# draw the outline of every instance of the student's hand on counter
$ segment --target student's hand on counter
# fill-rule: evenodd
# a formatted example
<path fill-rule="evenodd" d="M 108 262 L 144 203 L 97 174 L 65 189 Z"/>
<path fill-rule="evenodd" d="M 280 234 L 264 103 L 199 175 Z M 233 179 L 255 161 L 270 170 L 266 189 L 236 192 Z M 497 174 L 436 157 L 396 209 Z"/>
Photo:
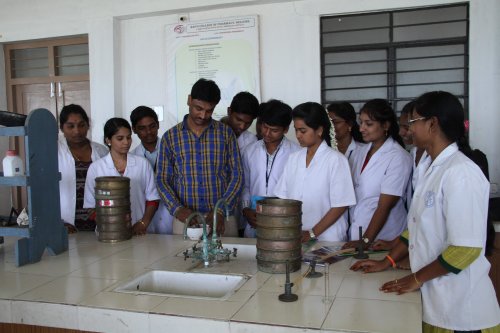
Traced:
<path fill-rule="evenodd" d="M 415 274 L 410 274 L 400 279 L 396 279 L 392 281 L 387 282 L 380 287 L 380 290 L 387 293 L 390 292 L 395 292 L 399 295 L 417 290 L 422 286 Z"/>
<path fill-rule="evenodd" d="M 180 221 L 184 222 L 185 223 L 187 218 L 194 212 L 190 209 L 186 207 L 182 207 L 181 209 L 180 207 L 176 213 L 175 218 L 176 218 Z M 200 222 L 201 224 L 201 221 Z"/>
<path fill-rule="evenodd" d="M 72 234 L 77 233 L 77 228 L 76 230 L 75 226 L 65 222 L 64 225 L 66 227 L 68 234 Z"/>
<path fill-rule="evenodd" d="M 360 241 L 356 240 L 352 240 L 354 241 L 349 241 L 345 243 L 342 247 L 342 249 L 353 248 L 358 248 L 359 244 Z M 364 244 L 364 248 L 367 249 L 369 244 Z"/>
<path fill-rule="evenodd" d="M 385 259 L 380 261 L 378 260 L 362 260 L 358 261 L 350 267 L 351 270 L 356 271 L 361 270 L 365 273 L 369 273 L 382 271 L 390 267 L 390 265 Z"/>
<path fill-rule="evenodd" d="M 256 222 L 257 222 L 257 218 L 256 211 L 249 208 L 245 208 L 242 210 L 244 217 L 245 217 L 252 228 L 256 228 L 257 227 Z"/>
<path fill-rule="evenodd" d="M 146 234 L 148 225 L 141 219 L 142 220 L 136 221 L 138 222 L 134 224 L 132 228 L 134 230 L 132 230 L 134 235 L 144 235 Z"/>
<path fill-rule="evenodd" d="M 220 236 L 224 234 L 225 228 L 225 221 L 224 217 L 221 213 L 217 213 L 217 227 L 216 225 L 217 230 L 216 231 L 218 236 Z M 210 211 L 207 215 L 206 220 L 207 224 L 211 227 L 211 230 L 213 230 L 213 211 Z"/>
<path fill-rule="evenodd" d="M 303 230 L 302 233 L 301 238 L 301 242 L 304 243 L 305 243 L 312 239 L 311 238 L 310 234 L 308 230 Z"/>

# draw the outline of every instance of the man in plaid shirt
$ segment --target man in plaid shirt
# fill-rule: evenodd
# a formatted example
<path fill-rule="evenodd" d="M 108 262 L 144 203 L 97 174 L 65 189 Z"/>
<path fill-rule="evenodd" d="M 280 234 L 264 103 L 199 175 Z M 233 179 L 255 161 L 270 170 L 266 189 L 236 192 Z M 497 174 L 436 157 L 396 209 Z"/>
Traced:
<path fill-rule="evenodd" d="M 174 216 L 173 229 L 173 234 L 182 234 L 185 221 L 192 212 L 197 211 L 206 214 L 207 223 L 211 225 L 213 217 L 213 210 L 217 201 L 222 198 L 233 208 L 241 192 L 243 184 L 243 171 L 236 138 L 231 128 L 218 121 L 212 119 L 213 110 L 220 100 L 220 90 L 214 81 L 204 79 L 200 79 L 193 86 L 187 102 L 189 108 L 189 112 L 180 123 L 170 129 L 163 135 L 160 145 L 157 170 L 157 188 L 170 213 Z M 218 212 L 217 234 L 224 234 L 225 225 L 221 212 Z M 234 229 L 229 227 L 225 229 Z"/>

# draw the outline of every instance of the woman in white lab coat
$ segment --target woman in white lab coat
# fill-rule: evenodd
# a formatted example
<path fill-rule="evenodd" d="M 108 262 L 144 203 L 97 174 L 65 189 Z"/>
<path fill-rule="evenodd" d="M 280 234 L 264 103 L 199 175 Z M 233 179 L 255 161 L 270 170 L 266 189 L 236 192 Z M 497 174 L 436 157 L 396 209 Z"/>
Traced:
<path fill-rule="evenodd" d="M 328 113 L 335 129 L 335 134 L 338 150 L 345 155 L 349 162 L 352 171 L 352 169 L 355 156 L 363 146 L 365 146 L 356 117 L 356 113 L 352 105 L 347 102 L 334 102 L 327 106 Z"/>
<path fill-rule="evenodd" d="M 61 218 L 66 226 L 69 233 L 75 232 L 78 230 L 95 230 L 95 222 L 90 216 L 90 211 L 83 208 L 84 194 L 84 187 L 88 169 L 92 162 L 100 158 L 108 153 L 108 149 L 104 146 L 88 139 L 87 135 L 90 125 L 88 116 L 83 108 L 80 105 L 70 104 L 63 107 L 59 116 L 60 129 L 64 136 L 59 139 L 58 144 L 58 159 L 59 171 L 61 174 L 61 180 L 59 184 L 60 190 L 60 196 Z"/>
<path fill-rule="evenodd" d="M 129 153 L 130 148 L 132 141 L 131 137 L 132 131 L 129 123 L 124 118 L 111 118 L 106 123 L 104 127 L 104 135 L 106 144 L 110 147 L 110 152 L 106 156 L 92 164 L 88 171 L 85 187 L 85 196 L 84 207 L 89 208 L 95 208 L 95 178 L 105 176 L 124 176 L 130 178 L 130 191 L 131 213 L 134 234 L 140 235 L 145 234 L 150 223 L 158 207 L 159 201 L 159 197 L 156 187 L 153 170 L 148 160 L 140 156 Z"/>
<path fill-rule="evenodd" d="M 420 288 L 422 293 L 424 332 L 476 331 L 489 332 L 500 332 L 500 311 L 492 283 L 488 275 L 490 265 L 484 254 L 489 193 L 489 184 L 482 172 L 475 164 L 460 151 L 467 147 L 464 132 L 464 112 L 459 100 L 450 93 L 439 91 L 426 93 L 418 98 L 410 121 L 410 128 L 415 144 L 427 151 L 432 161 L 431 165 L 417 184 L 408 217 L 408 231 L 386 257 L 380 261 L 368 260 L 357 262 L 351 269 L 369 272 L 381 271 L 388 268 L 396 261 L 409 253 L 412 274 L 400 279 L 385 283 L 380 289 L 385 292 L 406 293 Z"/>
<path fill-rule="evenodd" d="M 382 99 L 375 99 L 365 103 L 360 112 L 360 130 L 367 145 L 363 147 L 355 157 L 353 167 L 353 181 L 356 194 L 357 204 L 350 209 L 350 241 L 344 247 L 355 247 L 359 239 L 359 226 L 363 230 L 362 239 L 367 245 L 377 239 L 392 240 L 406 229 L 406 209 L 404 199 L 412 168 L 411 156 L 405 149 L 400 135 L 395 113 L 387 101 Z"/>
<path fill-rule="evenodd" d="M 273 193 L 280 198 L 293 199 L 302 201 L 302 241 L 306 242 L 313 238 L 328 241 L 342 241 L 346 239 L 347 223 L 344 213 L 348 207 L 356 203 L 348 161 L 344 155 L 331 148 L 332 140 L 335 140 L 333 128 L 326 110 L 318 103 L 308 102 L 299 105 L 293 109 L 292 115 L 297 139 L 302 149 L 290 155 L 282 175 Z"/>

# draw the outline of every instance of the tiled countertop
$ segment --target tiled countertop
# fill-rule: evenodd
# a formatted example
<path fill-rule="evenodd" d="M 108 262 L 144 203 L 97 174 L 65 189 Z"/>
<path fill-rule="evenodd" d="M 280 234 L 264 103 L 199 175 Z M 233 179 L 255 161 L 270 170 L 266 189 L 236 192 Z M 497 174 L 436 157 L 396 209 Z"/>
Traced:
<path fill-rule="evenodd" d="M 0 322 L 17 323 L 91 331 L 116 332 L 250 332 L 421 332 L 421 300 L 419 291 L 401 296 L 379 292 L 378 288 L 386 281 L 404 276 L 409 272 L 392 270 L 379 273 L 363 274 L 348 270 L 354 259 L 348 258 L 330 266 L 327 283 L 325 277 L 300 280 L 301 272 L 291 273 L 291 280 L 300 282 L 291 290 L 299 296 L 299 300 L 290 304 L 278 301 L 278 295 L 284 291 L 285 274 L 269 274 L 258 271 L 256 260 L 235 259 L 228 263 L 222 263 L 209 268 L 194 268 L 190 258 L 186 261 L 176 254 L 192 245 L 194 241 L 184 241 L 180 236 L 151 235 L 136 237 L 128 241 L 112 244 L 98 242 L 94 233 L 81 233 L 69 235 L 69 251 L 57 256 L 44 255 L 41 262 L 20 267 L 15 266 L 13 237 L 5 237 L 5 244 L 0 245 Z M 153 269 L 183 271 L 225 272 L 246 274 L 252 277 L 226 301 L 147 295 L 124 294 L 112 291 L 119 285 L 135 276 Z M 255 244 L 255 239 L 223 238 L 224 243 Z M 309 267 L 303 264 L 302 273 Z"/>

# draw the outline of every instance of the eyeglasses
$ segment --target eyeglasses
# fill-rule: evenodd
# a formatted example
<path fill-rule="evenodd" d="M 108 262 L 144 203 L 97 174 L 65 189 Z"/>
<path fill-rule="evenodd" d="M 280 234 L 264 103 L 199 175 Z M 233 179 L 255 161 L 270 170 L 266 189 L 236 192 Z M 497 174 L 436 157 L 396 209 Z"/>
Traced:
<path fill-rule="evenodd" d="M 422 120 L 427 120 L 427 118 L 425 117 L 418 117 L 420 118 L 410 119 L 408 121 L 408 126 L 411 126 L 414 122 Z"/>

